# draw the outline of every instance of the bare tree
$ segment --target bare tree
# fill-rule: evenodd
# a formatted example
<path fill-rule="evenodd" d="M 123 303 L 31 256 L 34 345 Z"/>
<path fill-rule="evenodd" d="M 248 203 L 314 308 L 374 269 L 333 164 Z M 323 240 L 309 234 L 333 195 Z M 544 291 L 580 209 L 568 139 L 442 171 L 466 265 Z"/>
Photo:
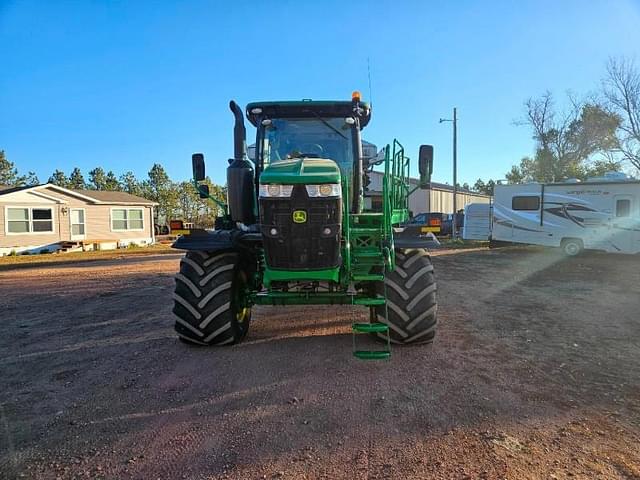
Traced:
<path fill-rule="evenodd" d="M 624 159 L 640 170 L 640 73 L 632 60 L 610 58 L 607 67 L 607 76 L 603 82 L 604 95 L 610 107 L 621 117 L 619 146 L 619 150 Z"/>

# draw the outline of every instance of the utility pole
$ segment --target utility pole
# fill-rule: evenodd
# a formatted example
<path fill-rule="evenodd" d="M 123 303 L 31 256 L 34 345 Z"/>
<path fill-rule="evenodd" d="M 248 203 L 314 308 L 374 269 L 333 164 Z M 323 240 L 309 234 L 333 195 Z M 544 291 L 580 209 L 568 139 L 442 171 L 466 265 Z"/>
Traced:
<path fill-rule="evenodd" d="M 457 239 L 457 170 L 457 109 L 458 108 L 454 107 L 453 112 L 453 206 L 452 235 L 452 239 Z"/>
<path fill-rule="evenodd" d="M 453 205 L 452 228 L 452 239 L 457 239 L 457 191 L 458 193 L 457 184 L 457 108 L 453 107 L 453 119 L 440 118 L 439 123 L 448 122 L 452 122 L 453 126 Z"/>

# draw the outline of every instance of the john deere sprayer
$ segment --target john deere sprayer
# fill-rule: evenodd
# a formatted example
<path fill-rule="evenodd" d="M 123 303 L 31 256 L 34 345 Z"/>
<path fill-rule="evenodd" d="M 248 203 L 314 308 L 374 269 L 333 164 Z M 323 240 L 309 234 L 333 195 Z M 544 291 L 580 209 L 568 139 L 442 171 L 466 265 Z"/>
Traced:
<path fill-rule="evenodd" d="M 353 324 L 353 333 L 370 333 L 386 344 L 381 350 L 358 350 L 354 339 L 354 355 L 364 359 L 389 358 L 391 343 L 404 344 L 433 341 L 436 325 L 436 286 L 431 260 L 425 248 L 433 244 L 433 235 L 410 234 L 401 226 L 409 219 L 408 198 L 413 188 L 428 187 L 433 163 L 433 147 L 422 145 L 419 152 L 420 182 L 412 187 L 409 180 L 409 159 L 400 143 L 395 141 L 376 155 L 364 155 L 361 133 L 370 121 L 371 109 L 355 91 L 351 101 L 309 101 L 257 102 L 247 105 L 245 115 L 256 129 L 255 152 L 248 158 L 243 112 L 234 101 L 229 104 L 235 117 L 234 138 L 234 157 L 227 166 L 227 203 L 220 205 L 226 214 L 217 219 L 214 231 L 197 230 L 177 240 L 173 247 L 187 251 L 176 277 L 175 301 L 176 331 L 183 341 L 203 345 L 230 345 L 240 342 L 248 333 L 253 305 L 349 304 L 369 308 L 369 322 Z M 382 170 L 381 201 L 373 202 L 377 208 L 365 207 L 371 169 Z M 203 154 L 193 154 L 194 181 L 202 198 L 209 197 L 208 187 L 202 183 L 205 177 Z"/>

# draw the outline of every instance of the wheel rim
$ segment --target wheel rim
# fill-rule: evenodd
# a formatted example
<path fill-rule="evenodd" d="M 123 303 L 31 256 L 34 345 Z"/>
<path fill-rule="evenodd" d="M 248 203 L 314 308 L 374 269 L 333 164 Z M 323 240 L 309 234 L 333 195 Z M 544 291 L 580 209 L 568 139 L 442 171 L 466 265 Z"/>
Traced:
<path fill-rule="evenodd" d="M 234 295 L 233 301 L 234 305 L 236 321 L 241 324 L 245 322 L 248 319 L 251 309 L 250 307 L 246 305 L 245 297 L 247 282 L 246 274 L 242 271 L 239 271 L 236 278 L 236 284 L 233 289 Z"/>
<path fill-rule="evenodd" d="M 577 254 L 580 250 L 579 246 L 575 243 L 571 242 L 572 243 L 567 243 L 565 246 L 565 250 L 567 254 L 572 256 Z"/>

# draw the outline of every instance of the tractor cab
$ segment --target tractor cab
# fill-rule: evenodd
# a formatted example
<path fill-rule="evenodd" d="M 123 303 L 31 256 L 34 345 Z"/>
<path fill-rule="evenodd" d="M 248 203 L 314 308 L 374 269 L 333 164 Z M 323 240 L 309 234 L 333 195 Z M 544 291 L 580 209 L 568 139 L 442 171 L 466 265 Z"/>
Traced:
<path fill-rule="evenodd" d="M 247 116 L 257 130 L 256 149 L 257 159 L 263 167 L 279 161 L 297 158 L 322 158 L 335 160 L 343 171 L 352 171 L 354 159 L 358 154 L 359 131 L 368 123 L 370 116 L 370 107 L 366 104 L 359 104 L 354 106 L 354 102 L 325 102 L 301 101 L 299 102 L 274 102 L 252 103 L 247 106 Z"/>

